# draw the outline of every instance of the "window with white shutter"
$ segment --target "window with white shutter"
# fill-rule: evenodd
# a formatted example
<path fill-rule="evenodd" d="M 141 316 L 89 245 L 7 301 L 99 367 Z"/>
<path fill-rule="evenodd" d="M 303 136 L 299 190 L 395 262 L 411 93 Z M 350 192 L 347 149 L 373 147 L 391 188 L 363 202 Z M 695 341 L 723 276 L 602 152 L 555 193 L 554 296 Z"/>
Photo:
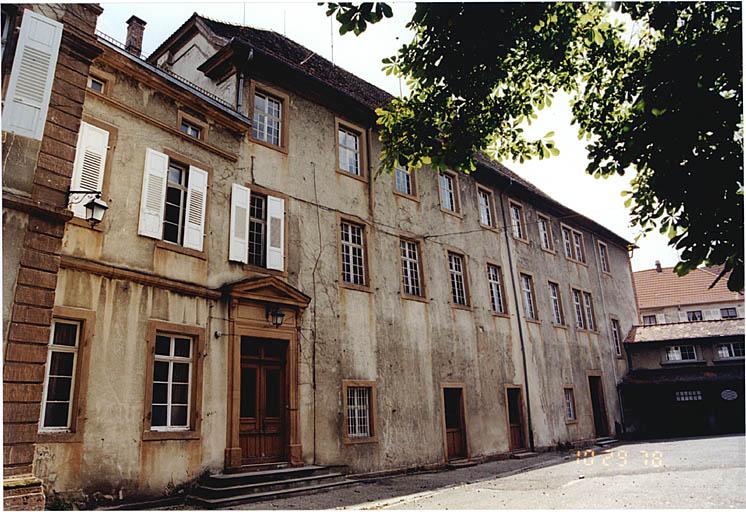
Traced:
<path fill-rule="evenodd" d="M 100 192 L 102 189 L 109 136 L 109 132 L 98 127 L 81 121 L 71 184 L 71 191 L 83 191 Z M 95 198 L 95 194 L 72 194 L 70 208 L 76 217 L 86 218 L 85 204 Z"/>
<path fill-rule="evenodd" d="M 232 184 L 231 203 L 230 232 L 229 260 L 247 263 L 249 236 L 249 215 L 250 189 L 237 184 Z"/>
<path fill-rule="evenodd" d="M 267 269 L 284 270 L 284 199 L 272 196 L 267 196 L 267 261 Z"/>
<path fill-rule="evenodd" d="M 165 207 L 167 174 L 169 161 L 168 156 L 147 147 L 146 152 L 140 208 L 140 213 L 138 234 L 157 239 L 162 239 L 164 211 Z"/>
<path fill-rule="evenodd" d="M 184 226 L 183 246 L 189 248 L 199 251 L 203 250 L 204 231 L 208 180 L 208 172 L 193 166 L 190 166 Z"/>
<path fill-rule="evenodd" d="M 2 114 L 2 130 L 41 141 L 43 135 L 62 33 L 62 24 L 26 9 L 24 12 Z"/>

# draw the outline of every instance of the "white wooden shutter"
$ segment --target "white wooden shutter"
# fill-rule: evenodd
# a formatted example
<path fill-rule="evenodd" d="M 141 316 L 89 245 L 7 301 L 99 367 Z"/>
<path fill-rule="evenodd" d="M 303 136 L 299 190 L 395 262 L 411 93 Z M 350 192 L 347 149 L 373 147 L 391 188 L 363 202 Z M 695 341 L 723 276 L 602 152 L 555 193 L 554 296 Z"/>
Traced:
<path fill-rule="evenodd" d="M 4 105 L 2 120 L 2 129 L 26 137 L 41 140 L 43 135 L 63 27 L 61 23 L 52 20 L 26 9 L 24 12 Z"/>
<path fill-rule="evenodd" d="M 664 314 L 662 313 L 658 313 L 654 316 L 656 316 L 656 320 L 657 324 L 662 324 L 666 323 L 666 319 Z"/>
<path fill-rule="evenodd" d="M 109 136 L 109 132 L 88 123 L 81 122 L 78 138 L 70 190 L 79 191 L 83 190 L 90 191 L 101 191 L 102 189 Z M 85 204 L 96 197 L 92 194 L 75 194 L 70 197 L 71 201 L 70 208 L 77 217 L 86 218 Z"/>
<path fill-rule="evenodd" d="M 267 196 L 267 256 L 266 260 L 268 269 L 284 270 L 284 199 L 272 196 Z"/>
<path fill-rule="evenodd" d="M 686 311 L 679 311 L 678 314 L 678 318 L 679 322 L 687 322 L 688 320 L 688 316 Z"/>
<path fill-rule="evenodd" d="M 249 216 L 250 189 L 237 184 L 233 184 L 231 198 L 230 236 L 229 255 L 229 260 L 248 263 Z"/>
<path fill-rule="evenodd" d="M 142 190 L 138 234 L 158 239 L 162 238 L 168 164 L 168 156 L 147 147 L 146 151 Z"/>
<path fill-rule="evenodd" d="M 203 249 L 206 207 L 208 176 L 208 172 L 190 165 L 189 173 L 183 246 L 200 251 L 204 250 Z"/>

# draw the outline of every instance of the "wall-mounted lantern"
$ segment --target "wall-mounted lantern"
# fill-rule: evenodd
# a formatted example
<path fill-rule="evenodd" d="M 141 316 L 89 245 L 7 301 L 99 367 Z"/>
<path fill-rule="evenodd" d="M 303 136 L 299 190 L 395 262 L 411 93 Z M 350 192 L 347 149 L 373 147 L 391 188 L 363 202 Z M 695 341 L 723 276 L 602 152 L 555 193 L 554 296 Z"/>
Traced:
<path fill-rule="evenodd" d="M 280 327 L 284 321 L 285 314 L 279 307 L 271 305 L 267 305 L 265 308 L 266 319 L 276 328 Z"/>
<path fill-rule="evenodd" d="M 86 215 L 86 219 L 92 227 L 102 221 L 105 212 L 108 208 L 107 203 L 102 200 L 100 191 L 76 191 L 72 190 L 68 192 L 68 200 L 69 204 L 77 204 L 85 200 L 90 196 L 93 196 L 88 202 L 84 204 Z M 80 196 L 80 199 L 74 200 L 70 198 L 77 195 Z"/>

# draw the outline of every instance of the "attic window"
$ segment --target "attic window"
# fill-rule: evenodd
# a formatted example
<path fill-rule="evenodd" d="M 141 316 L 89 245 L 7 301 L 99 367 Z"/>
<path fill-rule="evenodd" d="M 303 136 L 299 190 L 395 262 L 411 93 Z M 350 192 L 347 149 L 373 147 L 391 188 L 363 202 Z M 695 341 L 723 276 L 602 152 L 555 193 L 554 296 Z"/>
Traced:
<path fill-rule="evenodd" d="M 180 131 L 194 138 L 199 139 L 201 138 L 201 129 L 195 125 L 184 120 L 181 120 Z"/>
<path fill-rule="evenodd" d="M 188 113 L 179 110 L 177 124 L 179 131 L 185 135 L 191 138 L 204 141 L 207 139 L 208 126 L 206 122 Z"/>
<path fill-rule="evenodd" d="M 88 85 L 87 83 L 88 88 L 96 92 L 103 94 L 105 91 L 105 81 L 89 75 L 88 80 Z"/>

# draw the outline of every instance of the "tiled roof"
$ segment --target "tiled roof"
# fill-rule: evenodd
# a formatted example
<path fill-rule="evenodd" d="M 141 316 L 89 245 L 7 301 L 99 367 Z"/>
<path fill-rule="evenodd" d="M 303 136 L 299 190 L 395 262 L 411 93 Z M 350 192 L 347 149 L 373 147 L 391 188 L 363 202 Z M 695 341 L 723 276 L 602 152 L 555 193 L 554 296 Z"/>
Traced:
<path fill-rule="evenodd" d="M 721 267 L 704 267 L 696 269 L 681 277 L 675 274 L 672 267 L 668 267 L 659 272 L 655 269 L 639 271 L 633 273 L 638 305 L 639 309 L 658 308 L 681 305 L 690 305 L 743 300 L 743 295 L 727 290 L 727 276 L 722 279 L 711 289 L 709 287 L 719 274 Z"/>
<path fill-rule="evenodd" d="M 743 337 L 745 332 L 743 319 L 727 319 L 706 321 L 674 323 L 653 325 L 633 326 L 624 343 L 635 343 L 692 339 L 698 339 L 737 336 Z"/>

